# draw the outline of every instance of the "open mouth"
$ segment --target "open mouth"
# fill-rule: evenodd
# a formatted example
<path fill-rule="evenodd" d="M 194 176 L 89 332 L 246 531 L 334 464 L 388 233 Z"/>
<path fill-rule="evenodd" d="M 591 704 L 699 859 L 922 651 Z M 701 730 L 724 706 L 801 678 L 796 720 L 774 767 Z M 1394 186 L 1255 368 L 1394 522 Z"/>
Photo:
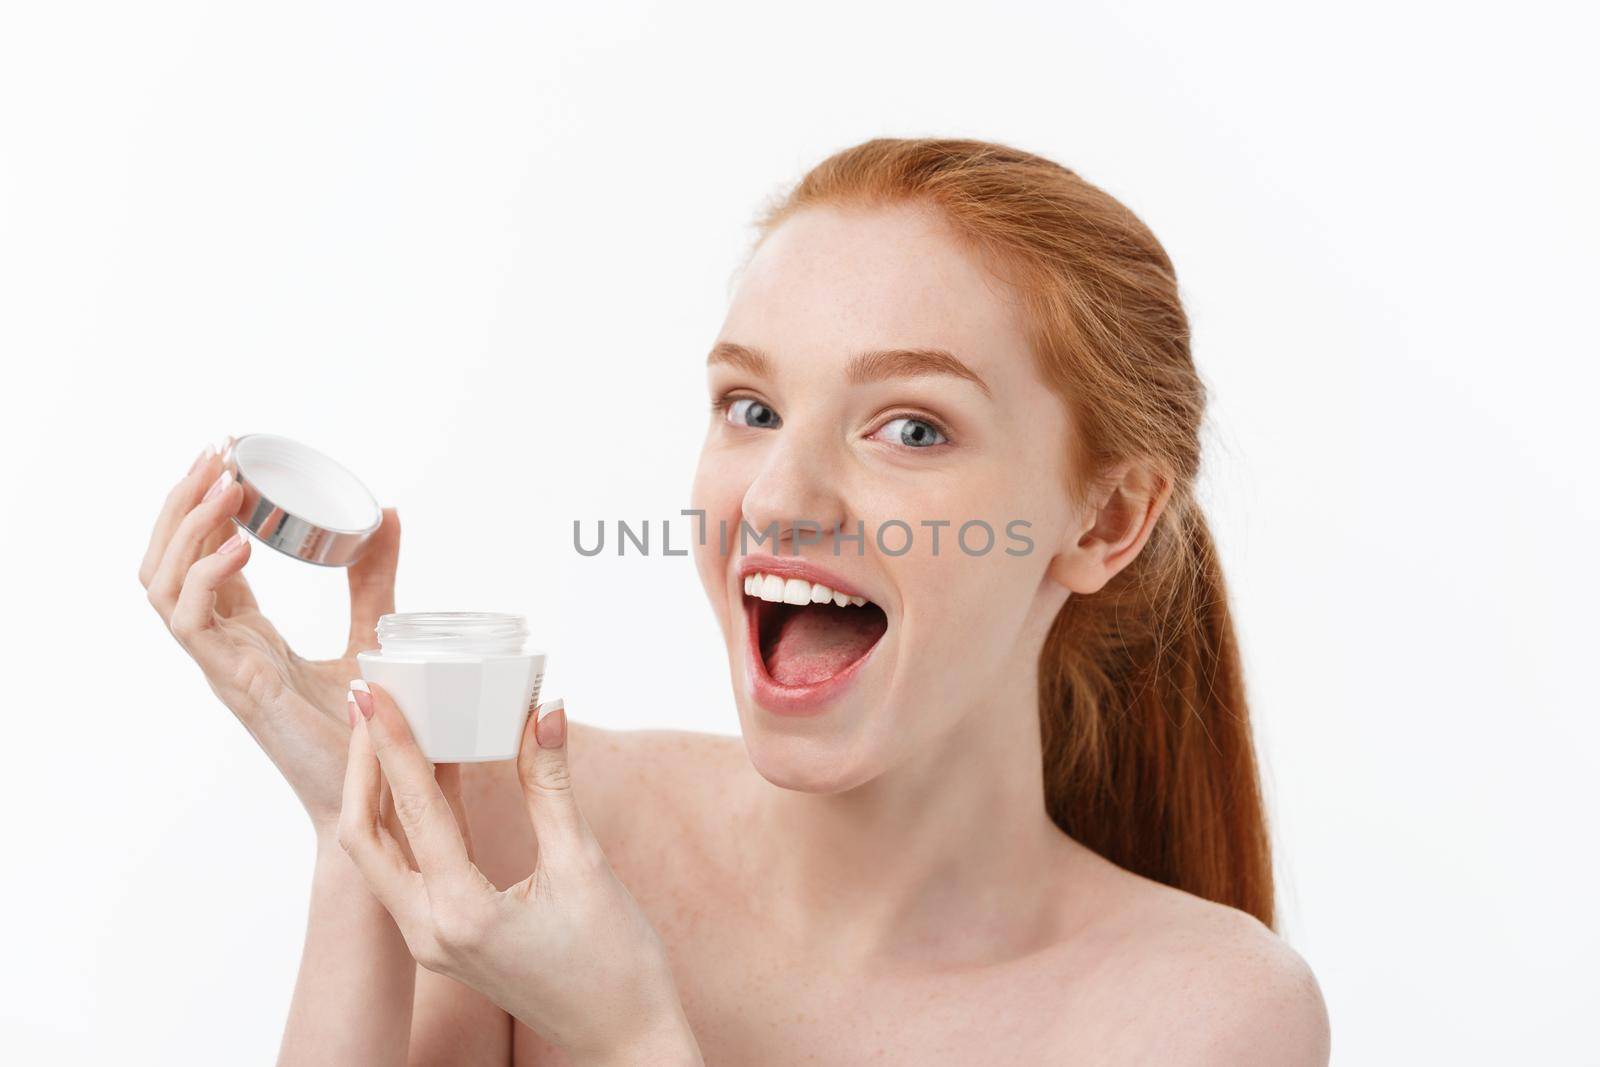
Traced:
<path fill-rule="evenodd" d="M 747 611 L 751 612 L 757 651 L 769 677 L 779 686 L 794 688 L 817 686 L 843 674 L 868 655 L 887 630 L 887 616 L 881 607 L 861 596 L 848 594 L 802 578 L 755 572 L 744 576 Z"/>

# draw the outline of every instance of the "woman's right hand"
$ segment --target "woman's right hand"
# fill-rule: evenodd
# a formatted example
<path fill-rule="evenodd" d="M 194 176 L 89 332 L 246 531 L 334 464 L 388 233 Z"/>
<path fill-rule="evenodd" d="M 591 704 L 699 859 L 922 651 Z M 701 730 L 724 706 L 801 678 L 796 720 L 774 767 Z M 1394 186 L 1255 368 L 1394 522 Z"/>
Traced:
<path fill-rule="evenodd" d="M 350 732 L 346 695 L 349 680 L 360 676 L 355 653 L 376 647 L 375 628 L 379 616 L 394 611 L 394 584 L 400 533 L 396 511 L 384 509 L 382 525 L 359 560 L 349 568 L 350 626 L 347 647 L 339 658 L 311 662 L 297 655 L 261 611 L 241 571 L 253 548 L 249 537 L 230 521 L 241 503 L 242 490 L 224 469 L 219 456 L 208 447 L 170 494 L 156 522 L 138 575 L 151 603 L 182 647 L 198 663 L 213 691 L 234 713 L 290 783 L 320 834 L 331 839 L 336 832 Z"/>

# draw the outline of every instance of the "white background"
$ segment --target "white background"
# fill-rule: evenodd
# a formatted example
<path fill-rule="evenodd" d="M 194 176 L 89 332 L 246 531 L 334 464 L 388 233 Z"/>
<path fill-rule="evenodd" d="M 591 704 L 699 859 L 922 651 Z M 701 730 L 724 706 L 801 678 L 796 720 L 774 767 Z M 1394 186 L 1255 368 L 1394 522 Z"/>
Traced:
<path fill-rule="evenodd" d="M 1071 165 L 1139 211 L 1172 252 L 1194 321 L 1196 357 L 1215 394 L 1205 493 L 1232 583 L 1269 782 L 1288 936 L 1322 980 L 1339 1063 L 1594 1062 L 1596 833 L 1595 494 L 1596 82 L 1578 6 L 1188 4 L 915 5 L 111 4 L 11 4 L 0 17 L 0 300 L 5 800 L 3 1055 L 12 1062 L 270 1062 L 299 954 L 313 842 L 294 798 L 147 607 L 134 573 L 160 500 L 207 439 L 256 430 L 294 435 L 344 460 L 404 516 L 400 607 L 527 610 L 574 716 L 607 725 L 736 729 L 720 642 L 687 559 L 581 558 L 571 548 L 572 520 L 666 518 L 683 506 L 706 413 L 701 367 L 759 204 L 827 153 L 872 135 L 953 134 L 1008 141 Z M 270 613 L 307 654 L 334 652 L 345 627 L 343 577 L 257 550 L 249 569 Z"/>

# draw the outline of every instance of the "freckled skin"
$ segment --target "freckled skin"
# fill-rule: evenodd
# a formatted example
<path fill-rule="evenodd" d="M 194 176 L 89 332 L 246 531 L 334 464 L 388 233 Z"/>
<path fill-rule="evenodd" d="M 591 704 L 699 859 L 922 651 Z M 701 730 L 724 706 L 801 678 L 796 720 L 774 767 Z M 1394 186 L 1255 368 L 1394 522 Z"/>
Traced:
<path fill-rule="evenodd" d="M 1067 843 L 1057 860 L 1058 876 L 1035 889 L 1058 902 L 1059 930 L 1031 953 L 1006 960 L 941 968 L 887 961 L 858 967 L 774 929 L 769 893 L 727 800 L 757 783 L 738 739 L 667 732 L 616 733 L 575 726 L 570 747 L 582 802 L 609 858 L 666 943 L 686 1011 L 708 1064 L 907 1063 L 1326 1063 L 1326 1020 L 1316 982 L 1300 958 L 1250 917 L 1130 875 Z M 511 884 L 532 866 L 535 848 L 508 764 L 466 767 L 469 810 L 480 856 L 496 856 L 499 870 L 484 868 L 498 884 Z M 502 1025 L 500 1010 L 440 978 L 439 1008 L 474 1026 Z M 535 1034 L 514 1021 L 514 1064 L 525 1065 L 567 1062 Z"/>
<path fill-rule="evenodd" d="M 708 1063 L 1325 1063 L 1327 1023 L 1314 978 L 1297 955 L 1252 918 L 1121 871 L 1059 833 L 1043 812 L 1036 702 L 1037 657 L 1049 625 L 1077 581 L 1090 589 L 1117 565 L 1061 491 L 1070 426 L 1061 402 L 1038 378 L 1008 289 L 922 209 L 804 211 L 774 232 L 747 268 L 718 339 L 764 350 L 773 365 L 769 377 L 713 367 L 710 389 L 760 396 L 784 421 L 767 431 L 711 419 L 692 497 L 710 523 L 884 520 L 954 519 L 937 557 L 923 538 L 905 556 L 833 554 L 828 542 L 802 551 L 860 584 L 889 617 L 889 628 L 855 683 L 822 715 L 786 720 L 758 706 L 745 677 L 742 585 L 713 538 L 695 553 L 697 568 L 724 637 L 743 739 L 665 732 L 615 733 L 573 726 L 569 752 L 577 795 L 611 863 L 665 941 L 686 1013 Z M 469 765 L 462 777 L 480 866 L 496 884 L 511 884 L 531 869 L 535 846 L 510 764 Z M 948 349 L 981 375 L 990 393 L 943 375 L 851 386 L 843 380 L 851 356 L 866 349 L 917 346 Z M 465 1030 L 506 1024 L 500 1010 L 441 979 L 418 988 L 419 1011 Z M 1007 520 L 1027 519 L 1034 553 L 972 557 L 951 549 L 956 524 L 977 516 L 1003 532 Z M 909 406 L 947 421 L 953 446 L 920 452 L 871 439 L 884 416 Z M 532 1032 L 514 1023 L 516 1064 L 564 1062 Z"/>
<path fill-rule="evenodd" d="M 864 554 L 852 544 L 805 546 L 804 553 L 856 580 L 890 613 L 892 629 L 860 684 L 825 719 L 800 730 L 756 714 L 745 694 L 740 597 L 714 541 L 696 549 L 696 564 L 725 634 L 745 741 L 756 766 L 774 782 L 808 790 L 833 791 L 872 779 L 905 754 L 955 729 L 968 710 L 1005 684 L 1000 679 L 1029 677 L 1032 656 L 1066 594 L 1044 578 L 1051 554 L 965 556 L 955 545 L 957 526 L 971 518 L 985 521 L 1000 534 L 1011 520 L 1025 520 L 1041 543 L 1062 538 L 1071 520 L 1063 492 L 1039 490 L 1063 484 L 1066 413 L 1038 375 L 1006 287 L 959 248 L 935 218 L 904 210 L 884 215 L 805 213 L 778 228 L 748 266 L 718 339 L 762 349 L 773 361 L 770 379 L 712 367 L 710 390 L 751 389 L 782 416 L 785 425 L 773 433 L 743 429 L 712 420 L 694 485 L 694 502 L 710 523 L 747 521 L 757 530 L 802 519 L 874 530 L 895 519 L 921 534 L 903 556 L 881 554 L 870 532 Z M 889 347 L 939 347 L 955 354 L 985 380 L 991 395 L 964 381 L 932 376 L 852 387 L 841 382 L 852 355 Z M 953 444 L 920 452 L 867 439 L 881 421 L 904 406 L 927 410 L 949 423 Z M 948 521 L 936 556 L 927 522 Z"/>

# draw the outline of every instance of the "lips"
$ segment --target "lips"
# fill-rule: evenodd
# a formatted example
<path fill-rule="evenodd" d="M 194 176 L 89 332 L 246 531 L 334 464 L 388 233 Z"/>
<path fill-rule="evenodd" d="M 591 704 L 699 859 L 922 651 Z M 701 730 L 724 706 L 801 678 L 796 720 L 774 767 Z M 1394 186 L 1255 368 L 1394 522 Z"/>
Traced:
<path fill-rule="evenodd" d="M 799 559 L 765 558 L 745 561 L 741 567 L 748 635 L 749 676 L 758 702 L 779 714 L 811 714 L 822 710 L 840 695 L 887 631 L 887 615 L 879 605 L 849 588 L 841 580 Z"/>

